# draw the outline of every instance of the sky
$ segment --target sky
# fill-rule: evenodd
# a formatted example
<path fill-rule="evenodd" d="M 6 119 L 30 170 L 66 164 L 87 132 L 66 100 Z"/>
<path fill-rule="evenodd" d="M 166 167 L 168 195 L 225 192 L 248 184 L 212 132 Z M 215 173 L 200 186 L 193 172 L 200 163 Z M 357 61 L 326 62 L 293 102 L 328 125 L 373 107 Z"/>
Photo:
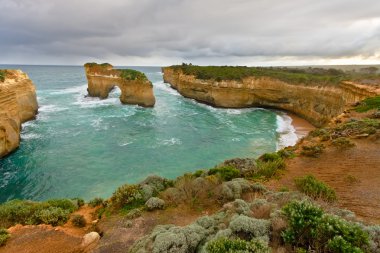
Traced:
<path fill-rule="evenodd" d="M 251 66 L 345 64 L 380 64 L 380 0 L 374 0 L 182 0 L 18 0 L 0 0 L 0 64 L 36 64 L 81 65 L 87 62 L 109 62 L 114 65 L 131 65 L 160 66 L 178 64 L 183 62 L 201 65 L 246 65 Z"/>

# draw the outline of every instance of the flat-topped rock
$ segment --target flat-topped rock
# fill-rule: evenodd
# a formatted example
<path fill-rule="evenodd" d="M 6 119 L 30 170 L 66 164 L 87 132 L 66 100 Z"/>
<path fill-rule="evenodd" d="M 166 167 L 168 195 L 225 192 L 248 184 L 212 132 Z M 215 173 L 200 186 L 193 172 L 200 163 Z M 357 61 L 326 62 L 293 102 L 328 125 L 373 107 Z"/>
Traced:
<path fill-rule="evenodd" d="M 136 104 L 145 107 L 153 107 L 155 103 L 155 98 L 153 92 L 153 85 L 147 78 L 144 73 L 135 70 L 127 69 L 114 69 L 113 66 L 107 63 L 104 64 L 88 63 L 84 65 L 88 82 L 88 92 L 89 96 L 96 97 L 103 99 L 107 98 L 111 90 L 117 85 L 121 91 L 120 101 L 124 104 Z"/>
<path fill-rule="evenodd" d="M 20 70 L 0 70 L 0 157 L 3 157 L 17 148 L 20 143 L 20 137 L 21 123 L 34 119 L 38 111 L 38 105 L 36 95 L 35 87 L 34 85 L 27 75 Z"/>

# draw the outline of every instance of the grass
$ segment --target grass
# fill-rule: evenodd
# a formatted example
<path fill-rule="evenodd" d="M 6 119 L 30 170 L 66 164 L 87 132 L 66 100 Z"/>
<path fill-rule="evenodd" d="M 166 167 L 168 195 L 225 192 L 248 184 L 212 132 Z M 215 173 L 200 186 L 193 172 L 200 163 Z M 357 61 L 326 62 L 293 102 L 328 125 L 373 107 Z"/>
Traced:
<path fill-rule="evenodd" d="M 355 143 L 350 140 L 349 138 L 344 137 L 340 137 L 335 139 L 331 142 L 332 144 L 332 145 L 340 149 L 347 149 L 355 146 Z"/>
<path fill-rule="evenodd" d="M 375 96 L 377 97 L 372 97 L 364 99 L 355 109 L 356 111 L 361 113 L 366 112 L 370 110 L 376 109 L 380 110 L 380 96 Z"/>
<path fill-rule="evenodd" d="M 306 175 L 306 176 L 298 178 L 295 179 L 295 183 L 298 190 L 303 193 L 314 199 L 322 199 L 329 202 L 333 202 L 337 199 L 335 191 L 333 189 L 323 182 L 318 180 L 312 175 Z"/>
<path fill-rule="evenodd" d="M 301 69 L 281 67 L 257 67 L 235 66 L 199 66 L 188 64 L 178 65 L 172 66 L 170 67 L 176 70 L 180 70 L 185 74 L 190 75 L 194 75 L 197 79 L 208 80 L 212 79 L 217 81 L 228 80 L 241 80 L 247 77 L 272 77 L 287 82 L 301 84 L 311 84 L 326 85 L 333 84 L 335 85 L 347 78 L 347 74 L 342 71 L 334 69 L 310 68 Z"/>
<path fill-rule="evenodd" d="M 0 70 L 0 82 L 4 82 L 5 80 L 6 74 L 5 70 Z"/>
<path fill-rule="evenodd" d="M 75 216 L 74 214 L 71 220 L 71 222 L 72 222 L 74 226 L 81 228 L 86 226 L 86 221 L 83 215 L 76 214 Z"/>
<path fill-rule="evenodd" d="M 126 80 L 148 80 L 145 74 L 139 71 L 134 70 L 130 69 L 120 69 L 118 70 L 120 73 L 120 77 Z"/>
<path fill-rule="evenodd" d="M 240 171 L 235 168 L 231 166 L 223 166 L 225 167 L 214 168 L 209 170 L 208 174 L 211 175 L 218 175 L 224 181 L 229 181 L 240 176 Z"/>
<path fill-rule="evenodd" d="M 2 228 L 0 228 L 0 247 L 6 244 L 6 242 L 9 238 L 10 236 L 7 230 Z"/>
<path fill-rule="evenodd" d="M 282 153 L 267 153 L 262 155 L 258 160 L 257 158 L 257 171 L 254 176 L 254 178 L 257 178 L 267 180 L 274 177 L 278 175 L 279 171 L 285 169 L 286 165 L 284 160 L 282 157 Z"/>
<path fill-rule="evenodd" d="M 301 156 L 302 155 L 310 157 L 319 157 L 321 153 L 322 153 L 325 148 L 323 144 L 311 144 L 313 145 L 308 145 L 302 146 Z"/>

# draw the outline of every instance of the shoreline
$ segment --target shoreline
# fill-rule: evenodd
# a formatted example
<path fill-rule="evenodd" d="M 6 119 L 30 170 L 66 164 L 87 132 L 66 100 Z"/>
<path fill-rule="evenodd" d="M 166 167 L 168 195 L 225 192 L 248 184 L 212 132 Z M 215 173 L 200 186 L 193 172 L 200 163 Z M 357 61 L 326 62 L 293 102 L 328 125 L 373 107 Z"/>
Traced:
<path fill-rule="evenodd" d="M 291 124 L 294 128 L 295 129 L 295 133 L 297 136 L 298 140 L 304 137 L 311 131 L 316 129 L 316 127 L 306 120 L 290 112 L 286 112 L 286 116 L 287 114 L 292 120 Z"/>

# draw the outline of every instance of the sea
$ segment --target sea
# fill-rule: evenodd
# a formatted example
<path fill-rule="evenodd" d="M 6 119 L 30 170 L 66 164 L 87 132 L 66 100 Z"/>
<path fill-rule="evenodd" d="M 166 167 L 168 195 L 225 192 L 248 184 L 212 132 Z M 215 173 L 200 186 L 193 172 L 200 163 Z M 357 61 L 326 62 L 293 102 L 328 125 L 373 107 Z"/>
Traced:
<path fill-rule="evenodd" d="M 87 96 L 87 80 L 82 66 L 34 66 L 0 65 L 0 69 L 20 69 L 28 74 L 36 86 L 39 106 L 39 112 L 35 120 L 24 123 L 22 127 L 20 147 L 10 155 L 0 160 L 0 202 L 16 199 L 45 200 L 52 198 L 69 198 L 80 197 L 87 200 L 97 197 L 108 198 L 120 185 L 136 183 L 153 174 L 173 179 L 185 173 L 213 167 L 227 159 L 239 157 L 257 157 L 266 152 L 273 152 L 282 147 L 295 144 L 297 137 L 290 117 L 283 112 L 259 108 L 239 109 L 224 109 L 216 108 L 182 97 L 179 93 L 164 82 L 160 67 L 128 67 L 145 73 L 152 83 L 156 100 L 155 108 L 144 108 L 132 105 L 122 105 L 119 100 L 120 91 L 117 87 L 110 93 L 109 98 L 104 100 Z"/>

